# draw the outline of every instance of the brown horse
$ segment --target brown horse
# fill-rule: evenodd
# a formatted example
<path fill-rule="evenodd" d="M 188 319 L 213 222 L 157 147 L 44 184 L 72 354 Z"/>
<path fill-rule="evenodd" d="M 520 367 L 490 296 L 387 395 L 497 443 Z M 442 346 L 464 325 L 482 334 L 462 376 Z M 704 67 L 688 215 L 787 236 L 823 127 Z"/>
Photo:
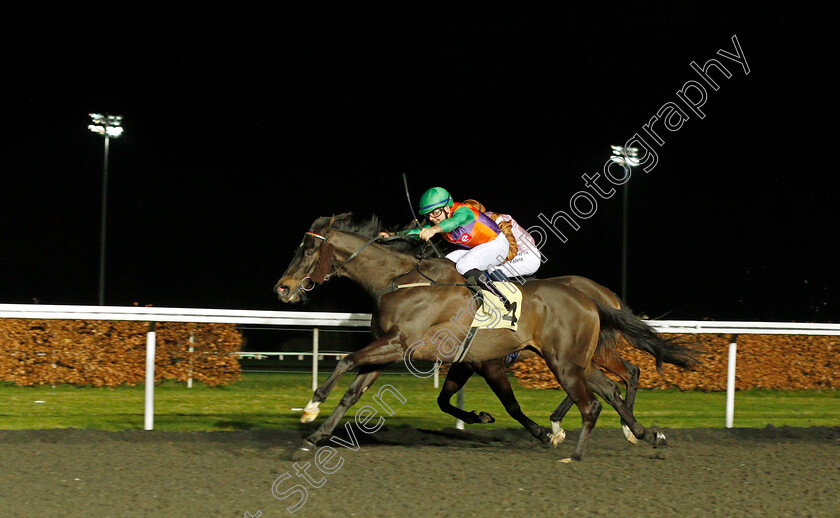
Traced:
<path fill-rule="evenodd" d="M 525 415 L 516 399 L 506 374 L 506 364 L 537 356 L 535 352 L 526 349 L 515 354 L 515 358 L 509 358 L 470 363 L 455 363 L 450 366 L 437 401 L 441 410 L 469 424 L 495 422 L 494 418 L 487 412 L 466 412 L 452 405 L 450 400 L 474 373 L 482 376 L 501 402 L 508 413 L 533 435 L 544 442 L 548 441 L 549 436 L 544 429 Z M 619 377 L 626 386 L 625 405 L 633 412 L 640 371 L 638 367 L 621 357 L 615 347 L 606 347 L 600 343 L 592 360 L 598 367 Z M 590 279 L 578 276 L 564 276 L 557 279 L 581 291 L 593 301 L 626 312 L 630 311 L 614 292 Z M 656 358 L 658 371 L 665 362 L 684 368 L 693 368 L 686 361 L 683 348 L 671 338 L 660 342 L 652 341 L 642 344 L 651 347 L 643 351 Z M 573 404 L 568 395 L 551 417 L 553 436 L 563 434 L 561 426 L 562 420 Z M 623 420 L 622 427 L 626 440 L 635 444 L 637 440 Z"/>
<path fill-rule="evenodd" d="M 411 361 L 450 362 L 463 353 L 461 360 L 469 362 L 492 360 L 529 347 L 541 356 L 582 415 L 583 425 L 572 459 L 580 460 L 601 409 L 596 393 L 616 409 L 636 437 L 656 445 L 664 442 L 664 436 L 639 424 L 622 400 L 617 386 L 595 367 L 592 360 L 599 342 L 615 342 L 619 332 L 630 342 L 663 341 L 656 332 L 634 317 L 594 302 L 579 291 L 555 279 L 538 280 L 523 285 L 523 310 L 517 330 L 479 330 L 469 351 L 458 350 L 465 323 L 458 318 L 465 315 L 468 326 L 475 308 L 475 301 L 450 261 L 443 259 L 418 261 L 413 254 L 399 252 L 377 241 L 378 224 L 375 220 L 363 226 L 353 224 L 348 215 L 317 219 L 305 235 L 289 267 L 274 288 L 282 302 L 297 302 L 306 291 L 334 276 L 344 276 L 356 282 L 372 296 L 376 302 L 372 330 L 376 339 L 369 345 L 344 357 L 330 376 L 315 392 L 306 409 L 305 420 L 312 420 L 340 377 L 353 368 L 360 367 L 359 373 L 330 417 L 304 443 L 310 448 L 331 433 L 338 421 L 389 364 L 398 360 Z M 396 289 L 396 278 L 405 284 L 426 286 Z"/>
<path fill-rule="evenodd" d="M 563 418 L 571 407 L 571 400 L 568 395 L 551 417 L 552 435 L 524 414 L 514 394 L 506 373 L 506 364 L 537 356 L 536 352 L 527 349 L 516 353 L 514 358 L 505 358 L 471 363 L 461 362 L 451 364 L 437 400 L 440 409 L 468 424 L 491 423 L 496 420 L 487 412 L 465 411 L 451 404 L 451 399 L 466 383 L 473 374 L 479 374 L 498 397 L 508 414 L 539 440 L 547 443 L 551 437 L 565 435 L 560 426 Z M 592 360 L 598 367 L 619 377 L 625 385 L 625 404 L 632 413 L 640 372 L 639 368 L 621 357 L 615 347 L 605 347 L 601 341 Z M 556 279 L 582 292 L 591 299 L 605 306 L 624 311 L 629 311 L 616 294 L 607 288 L 587 278 L 579 276 L 564 276 Z M 626 424 L 622 421 L 623 432 L 628 441 L 636 444 L 636 439 Z M 679 359 L 666 356 L 664 360 L 669 363 L 679 363 Z M 656 356 L 658 352 L 646 351 Z"/>

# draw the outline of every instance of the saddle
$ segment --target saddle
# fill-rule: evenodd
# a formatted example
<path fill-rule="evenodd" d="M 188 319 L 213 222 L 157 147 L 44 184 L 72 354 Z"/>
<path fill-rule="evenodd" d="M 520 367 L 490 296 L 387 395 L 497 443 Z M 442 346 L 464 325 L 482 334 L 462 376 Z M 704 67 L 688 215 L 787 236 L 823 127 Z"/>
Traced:
<path fill-rule="evenodd" d="M 478 291 L 476 299 L 479 304 L 469 329 L 455 356 L 455 362 L 463 361 L 467 354 L 478 330 L 483 329 L 497 330 L 504 329 L 516 331 L 518 327 L 518 321 L 521 315 L 523 294 L 515 284 L 509 281 L 493 281 L 496 290 L 503 290 L 511 304 L 509 311 L 505 306 L 504 302 L 493 293 L 487 290 L 469 287 Z M 505 275 L 497 270 L 491 273 L 485 272 L 486 276 L 498 279 L 502 278 L 506 279 Z M 511 286 L 516 293 L 510 293 Z"/>
<path fill-rule="evenodd" d="M 482 288 L 475 299 L 479 302 L 471 327 L 486 329 L 504 329 L 517 330 L 517 324 L 522 312 L 522 292 L 515 284 L 509 281 L 493 281 L 496 291 L 503 292 L 510 302 L 510 309 L 506 308 L 504 303 L 495 293 Z M 514 293 L 509 292 L 512 287 Z"/>

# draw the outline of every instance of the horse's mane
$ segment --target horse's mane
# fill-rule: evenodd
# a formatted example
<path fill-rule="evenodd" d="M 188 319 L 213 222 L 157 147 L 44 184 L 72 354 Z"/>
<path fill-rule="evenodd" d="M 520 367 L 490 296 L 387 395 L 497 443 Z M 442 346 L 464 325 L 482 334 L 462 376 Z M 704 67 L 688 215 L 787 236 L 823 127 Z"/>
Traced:
<path fill-rule="evenodd" d="M 378 236 L 379 232 L 387 230 L 376 215 L 372 215 L 371 218 L 364 220 L 354 220 L 352 213 L 345 213 L 331 217 L 322 217 L 317 219 L 310 228 L 310 231 L 320 233 L 326 230 L 330 225 L 330 220 L 334 219 L 332 226 L 333 229 L 345 232 L 354 233 L 367 238 L 373 238 Z M 381 242 L 395 251 L 417 255 L 426 253 L 426 245 L 422 240 L 411 238 L 405 239 L 395 239 Z"/>

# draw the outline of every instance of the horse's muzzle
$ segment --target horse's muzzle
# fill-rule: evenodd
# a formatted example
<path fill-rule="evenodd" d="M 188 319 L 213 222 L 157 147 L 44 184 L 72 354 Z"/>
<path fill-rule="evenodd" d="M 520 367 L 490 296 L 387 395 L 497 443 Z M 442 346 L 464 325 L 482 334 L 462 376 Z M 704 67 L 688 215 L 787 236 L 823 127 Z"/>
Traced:
<path fill-rule="evenodd" d="M 286 303 L 290 302 L 294 302 L 293 297 L 293 293 L 291 289 L 285 284 L 281 281 L 276 284 L 274 288 L 274 291 L 277 295 L 280 301 Z"/>
<path fill-rule="evenodd" d="M 306 299 L 306 292 L 314 288 L 314 284 L 307 276 L 303 281 L 299 282 L 289 278 L 281 278 L 274 287 L 274 291 L 277 295 L 280 301 L 286 303 L 296 303 Z"/>

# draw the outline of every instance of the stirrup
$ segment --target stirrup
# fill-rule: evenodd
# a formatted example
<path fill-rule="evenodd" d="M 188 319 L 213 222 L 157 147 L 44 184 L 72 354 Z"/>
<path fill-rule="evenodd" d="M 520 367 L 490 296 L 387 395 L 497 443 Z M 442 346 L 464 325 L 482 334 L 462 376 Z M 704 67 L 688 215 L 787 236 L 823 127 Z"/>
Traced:
<path fill-rule="evenodd" d="M 497 288 L 492 279 L 495 272 L 482 272 L 476 268 L 465 273 L 468 286 L 475 286 L 478 290 L 479 295 L 482 288 L 490 292 L 498 298 L 503 304 L 507 313 L 515 310 L 515 304 L 512 302 Z M 481 281 L 482 275 L 487 281 Z M 502 274 L 503 280 L 507 280 Z"/>

